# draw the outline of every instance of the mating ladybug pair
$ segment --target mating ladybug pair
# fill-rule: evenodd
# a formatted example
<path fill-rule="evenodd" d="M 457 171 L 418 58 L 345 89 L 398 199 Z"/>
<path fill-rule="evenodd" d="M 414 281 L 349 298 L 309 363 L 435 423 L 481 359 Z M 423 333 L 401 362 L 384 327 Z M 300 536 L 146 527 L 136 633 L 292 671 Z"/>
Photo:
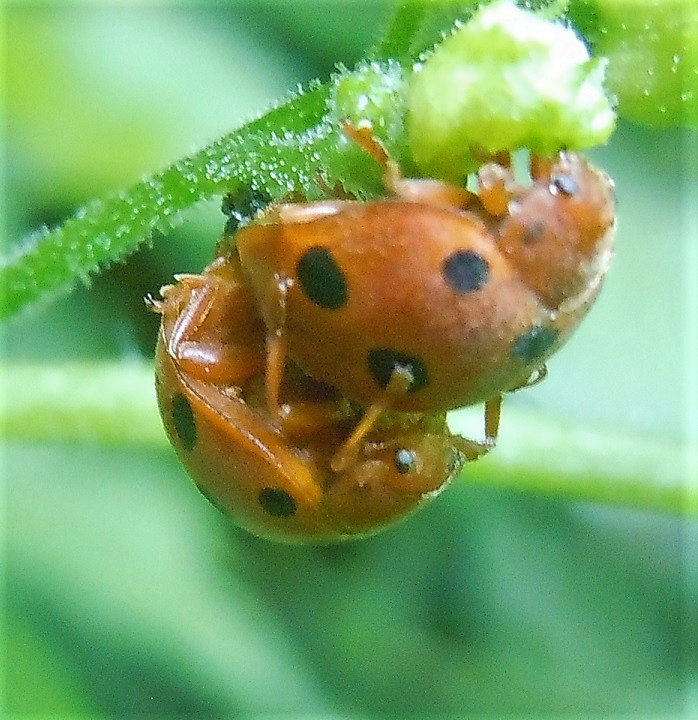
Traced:
<path fill-rule="evenodd" d="M 483 164 L 477 176 L 477 193 L 437 180 L 404 178 L 368 129 L 345 126 L 345 133 L 384 167 L 388 198 L 370 202 L 343 199 L 271 205 L 259 218 L 220 243 L 216 259 L 200 275 L 181 275 L 150 305 L 163 317 L 157 350 L 157 395 L 166 431 L 185 467 L 204 494 L 250 532 L 280 540 L 328 542 L 372 533 L 402 517 L 439 492 L 467 461 L 487 453 L 496 439 L 502 394 L 528 385 L 543 377 L 546 359 L 567 340 L 597 296 L 612 256 L 615 215 L 612 181 L 577 154 L 563 151 L 552 159 L 531 155 L 529 183 L 517 182 L 507 153 Z M 448 409 L 485 403 L 485 441 L 475 441 L 452 435 L 445 424 Z"/>

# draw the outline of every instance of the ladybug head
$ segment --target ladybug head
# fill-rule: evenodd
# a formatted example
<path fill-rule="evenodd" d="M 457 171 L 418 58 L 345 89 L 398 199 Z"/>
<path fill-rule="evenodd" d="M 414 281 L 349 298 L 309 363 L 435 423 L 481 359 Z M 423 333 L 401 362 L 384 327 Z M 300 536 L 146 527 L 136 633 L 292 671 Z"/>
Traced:
<path fill-rule="evenodd" d="M 427 431 L 419 424 L 408 430 L 396 429 L 375 433 L 367 440 L 353 463 L 338 473 L 329 472 L 323 502 L 325 510 L 347 537 L 371 534 L 402 519 L 437 495 L 461 469 L 465 459 L 457 447 L 457 441 L 446 429 Z"/>
<path fill-rule="evenodd" d="M 552 163 L 539 163 L 532 185 L 524 190 L 510 203 L 508 215 L 503 219 L 499 233 L 499 245 L 524 281 L 550 310 L 557 310 L 566 302 L 573 303 L 598 286 L 609 265 L 612 252 L 615 217 L 615 201 L 612 182 L 607 175 L 591 166 L 580 154 L 562 151 Z"/>

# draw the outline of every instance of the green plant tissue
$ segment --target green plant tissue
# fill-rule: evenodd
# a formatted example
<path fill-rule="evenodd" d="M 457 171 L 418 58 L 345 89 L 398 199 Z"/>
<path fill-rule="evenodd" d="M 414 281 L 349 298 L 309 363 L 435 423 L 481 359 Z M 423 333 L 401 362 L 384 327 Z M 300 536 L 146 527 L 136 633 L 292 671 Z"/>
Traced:
<path fill-rule="evenodd" d="M 544 20 L 506 1 L 486 6 L 476 13 L 469 22 L 457 27 L 415 71 L 411 81 L 407 123 L 409 143 L 415 160 L 423 172 L 457 182 L 480 164 L 476 152 L 527 149 L 548 155 L 562 148 L 580 149 L 604 143 L 614 130 L 615 114 L 603 86 L 606 61 L 602 58 L 591 59 L 585 45 L 571 30 L 558 23 Z"/>

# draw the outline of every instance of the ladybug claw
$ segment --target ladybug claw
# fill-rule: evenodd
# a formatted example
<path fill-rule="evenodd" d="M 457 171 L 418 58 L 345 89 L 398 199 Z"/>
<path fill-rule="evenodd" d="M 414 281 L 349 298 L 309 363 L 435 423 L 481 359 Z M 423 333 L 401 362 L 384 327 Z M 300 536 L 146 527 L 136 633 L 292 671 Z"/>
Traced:
<path fill-rule="evenodd" d="M 163 302 L 155 297 L 149 292 L 143 299 L 147 309 L 158 314 L 163 314 Z"/>
<path fill-rule="evenodd" d="M 457 450 L 465 457 L 468 462 L 476 460 L 489 453 L 495 446 L 495 440 L 491 438 L 481 441 L 476 441 L 461 437 L 454 437 L 454 444 Z"/>

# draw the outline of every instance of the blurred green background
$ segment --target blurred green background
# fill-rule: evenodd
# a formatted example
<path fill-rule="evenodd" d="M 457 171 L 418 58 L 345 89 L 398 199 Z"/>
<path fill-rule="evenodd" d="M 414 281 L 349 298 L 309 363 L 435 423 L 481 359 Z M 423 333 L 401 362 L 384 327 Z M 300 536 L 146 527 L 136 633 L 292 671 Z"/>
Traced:
<path fill-rule="evenodd" d="M 502 715 L 695 717 L 698 712 L 696 524 L 678 518 L 471 486 L 467 479 L 479 466 L 468 467 L 463 479 L 410 521 L 376 538 L 338 547 L 285 547 L 257 539 L 234 528 L 200 497 L 170 451 L 2 443 L 4 713 L 3 717 L 377 717 Z M 8 4 L 5 14 L 5 249 L 41 223 L 55 224 L 91 198 L 127 185 L 233 128 L 300 83 L 329 76 L 335 62 L 353 63 L 376 36 L 389 15 L 388 3 L 317 2 L 151 5 Z M 547 382 L 507 400 L 558 422 L 632 431 L 679 440 L 695 429 L 696 211 L 698 154 L 695 133 L 622 124 L 608 147 L 591 154 L 617 181 L 620 220 L 617 259 L 599 303 L 568 347 L 552 361 Z M 157 320 L 143 309 L 142 297 L 180 272 L 195 272 L 207 262 L 224 221 L 215 202 L 190 212 L 180 227 L 70 296 L 10 322 L 3 329 L 4 356 L 10 361 L 129 360 L 152 356 Z M 500 443 L 507 443 L 506 405 Z"/>

